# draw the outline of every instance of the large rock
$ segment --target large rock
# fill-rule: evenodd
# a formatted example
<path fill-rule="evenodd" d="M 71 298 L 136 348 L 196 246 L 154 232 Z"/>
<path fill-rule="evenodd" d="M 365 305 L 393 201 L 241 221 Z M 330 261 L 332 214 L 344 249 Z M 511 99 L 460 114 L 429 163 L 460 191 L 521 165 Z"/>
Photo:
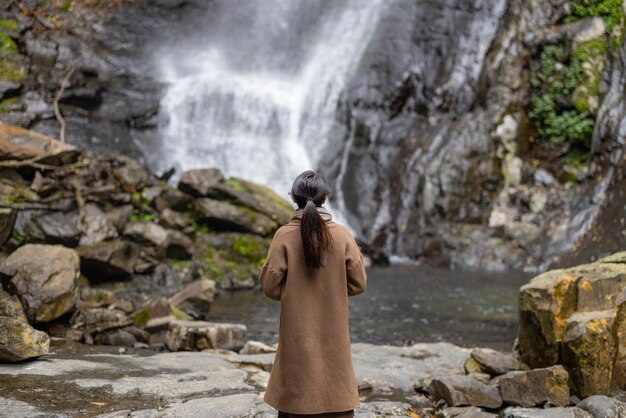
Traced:
<path fill-rule="evenodd" d="M 601 395 L 595 395 L 583 400 L 575 406 L 591 414 L 595 418 L 617 418 L 626 417 L 626 403 L 613 398 Z"/>
<path fill-rule="evenodd" d="M 10 317 L 0 316 L 0 362 L 13 362 L 48 354 L 50 340 L 48 336 L 45 332 L 36 330 L 28 324 Z"/>
<path fill-rule="evenodd" d="M 81 259 L 81 268 L 85 275 L 90 278 L 105 279 L 115 278 L 132 274 L 139 255 L 139 250 L 135 244 L 119 239 L 112 241 L 106 241 L 91 245 L 82 246 L 77 249 Z"/>
<path fill-rule="evenodd" d="M 220 288 L 227 289 L 252 288 L 258 283 L 258 272 L 266 257 L 271 238 L 251 234 L 233 233 L 210 233 L 196 237 L 193 261 L 200 274 L 215 281 Z"/>
<path fill-rule="evenodd" d="M 501 417 L 504 418 L 594 418 L 591 414 L 577 407 L 566 408 L 562 407 L 541 409 L 518 407 L 509 407 L 501 412 Z"/>
<path fill-rule="evenodd" d="M 518 368 L 518 364 L 511 353 L 505 353 L 488 348 L 477 347 L 472 350 L 471 356 L 479 365 L 482 371 L 491 375 L 500 375 Z"/>
<path fill-rule="evenodd" d="M 195 197 L 204 197 L 208 195 L 212 187 L 218 184 L 223 180 L 223 176 L 219 169 L 213 168 L 207 168 L 205 169 L 194 169 L 184 172 L 181 177 L 178 184 L 178 189 Z"/>
<path fill-rule="evenodd" d="M 86 334 L 90 334 L 96 332 L 100 332 L 112 329 L 124 327 L 132 324 L 132 320 L 128 318 L 124 312 L 117 309 L 95 308 L 87 308 L 75 311 L 70 320 L 71 327 L 74 329 L 80 330 Z"/>
<path fill-rule="evenodd" d="M 485 384 L 477 380 L 470 376 L 447 376 L 433 379 L 429 389 L 430 394 L 436 399 L 444 399 L 449 406 L 461 406 L 468 405 L 485 407 L 490 408 L 499 408 L 502 404 L 502 399 L 497 388 Z"/>
<path fill-rule="evenodd" d="M 6 285 L 16 293 L 20 299 L 30 321 L 41 322 L 51 321 L 74 308 L 78 295 L 78 280 L 80 273 L 80 260 L 75 250 L 59 246 L 54 246 L 38 244 L 27 244 L 14 251 L 5 261 L 0 268 L 0 273 Z"/>
<path fill-rule="evenodd" d="M 570 396 L 568 384 L 568 372 L 561 366 L 553 366 L 553 367 L 541 369 L 535 369 L 528 371 L 513 371 L 498 377 L 496 381 L 503 401 L 508 404 L 528 407 L 542 405 L 548 403 L 552 405 L 565 406 L 569 405 L 570 401 Z"/>
<path fill-rule="evenodd" d="M 615 336 L 617 340 L 617 352 L 614 369 L 614 375 L 613 380 L 620 389 L 626 390 L 626 287 L 620 294 L 616 302 L 617 305 L 615 319 Z"/>
<path fill-rule="evenodd" d="M 241 349 L 244 345 L 246 341 L 247 326 L 241 324 L 219 323 L 200 321 L 172 321 L 169 327 L 169 331 L 166 336 L 165 343 L 168 348 L 173 351 L 199 351 L 205 349 L 226 349 L 236 351 Z"/>
<path fill-rule="evenodd" d="M 4 290 L 0 289 L 0 316 L 4 316 L 12 318 L 23 322 L 28 323 L 28 319 L 27 318 L 20 300 L 16 295 L 11 295 Z"/>
<path fill-rule="evenodd" d="M 215 281 L 204 278 L 202 278 L 191 283 L 169 298 L 168 302 L 177 307 L 194 318 L 204 320 L 208 319 L 210 307 L 215 295 Z"/>
<path fill-rule="evenodd" d="M 78 148 L 56 140 L 41 133 L 13 126 L 4 125 L 0 124 L 0 160 L 5 160 L 9 159 L 20 160 L 32 159 L 37 162 L 52 165 L 61 165 L 70 163 L 76 161 L 79 154 Z"/>
<path fill-rule="evenodd" d="M 563 364 L 572 376 L 573 392 L 581 398 L 594 394 L 609 394 L 612 386 L 624 387 L 624 334 L 625 330 L 622 298 L 618 297 L 626 286 L 626 252 L 621 252 L 588 264 L 545 272 L 534 278 L 520 289 L 519 300 L 520 323 L 516 349 L 521 361 L 532 368 Z"/>
<path fill-rule="evenodd" d="M 201 198 L 196 200 L 196 210 L 198 219 L 213 229 L 219 231 L 232 231 L 247 232 L 266 236 L 269 235 L 279 226 L 277 222 L 265 215 L 249 208 L 235 205 L 222 201 L 209 198 Z"/>
<path fill-rule="evenodd" d="M 231 201 L 262 213 L 268 216 L 279 224 L 283 224 L 288 222 L 294 210 L 293 206 L 287 201 L 279 196 L 273 191 L 266 186 L 236 177 L 231 177 L 217 183 L 210 187 L 205 195 L 209 197 Z"/>
<path fill-rule="evenodd" d="M 577 394 L 582 398 L 597 394 L 610 395 L 612 387 L 612 376 L 616 352 L 615 348 L 616 344 L 612 328 L 615 311 L 610 309 L 605 311 L 587 312 L 576 313 L 569 318 L 566 325 L 566 332 L 563 342 L 562 355 L 564 364 L 568 367 L 574 385 L 577 389 Z"/>

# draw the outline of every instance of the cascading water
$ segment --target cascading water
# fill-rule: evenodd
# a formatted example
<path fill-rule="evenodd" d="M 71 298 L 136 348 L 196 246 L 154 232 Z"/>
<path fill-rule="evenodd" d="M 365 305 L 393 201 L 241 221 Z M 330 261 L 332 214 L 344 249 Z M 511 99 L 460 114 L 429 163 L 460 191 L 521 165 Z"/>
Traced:
<path fill-rule="evenodd" d="M 346 81 L 358 62 L 375 28 L 383 6 L 383 0 L 362 1 L 358 0 L 334 1 L 277 1 L 217 2 L 208 10 L 205 28 L 181 44 L 161 51 L 158 64 L 162 78 L 169 86 L 161 102 L 161 149 L 154 153 L 150 163 L 158 172 L 174 167 L 178 170 L 171 181 L 175 183 L 182 171 L 194 168 L 219 167 L 226 176 L 238 176 L 268 185 L 285 197 L 293 178 L 302 171 L 316 167 L 320 156 L 329 139 L 328 134 L 335 116 L 338 100 Z"/>

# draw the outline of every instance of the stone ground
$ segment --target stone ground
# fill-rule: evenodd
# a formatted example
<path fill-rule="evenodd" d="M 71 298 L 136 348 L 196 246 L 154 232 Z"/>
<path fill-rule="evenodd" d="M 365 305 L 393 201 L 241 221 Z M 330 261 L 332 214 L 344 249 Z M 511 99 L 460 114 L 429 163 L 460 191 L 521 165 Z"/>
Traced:
<path fill-rule="evenodd" d="M 49 354 L 36 360 L 13 364 L 0 364 L 0 417 L 206 417 L 273 417 L 277 415 L 275 410 L 263 402 L 262 398 L 269 376 L 274 354 L 243 355 L 225 352 L 169 352 L 157 353 L 149 350 L 129 349 L 121 354 L 116 347 L 68 345 L 60 341 L 53 341 Z M 468 358 L 470 350 L 447 343 L 427 343 L 404 347 L 354 343 L 351 348 L 362 402 L 355 415 L 359 417 L 398 416 L 410 416 L 421 395 L 415 393 L 413 386 L 430 377 L 452 374 L 464 374 L 463 363 Z"/>

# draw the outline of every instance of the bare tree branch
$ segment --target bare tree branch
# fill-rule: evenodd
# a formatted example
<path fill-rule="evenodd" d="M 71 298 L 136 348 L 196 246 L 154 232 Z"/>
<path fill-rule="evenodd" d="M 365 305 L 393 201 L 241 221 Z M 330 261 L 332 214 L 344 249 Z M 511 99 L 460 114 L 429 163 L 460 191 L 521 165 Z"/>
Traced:
<path fill-rule="evenodd" d="M 61 123 L 60 137 L 60 142 L 65 143 L 65 121 L 60 111 L 59 105 L 59 101 L 63 93 L 67 83 L 69 79 L 75 70 L 75 67 L 72 67 L 68 72 L 64 78 L 61 84 L 59 91 L 58 91 L 54 101 L 54 109 L 57 120 Z"/>

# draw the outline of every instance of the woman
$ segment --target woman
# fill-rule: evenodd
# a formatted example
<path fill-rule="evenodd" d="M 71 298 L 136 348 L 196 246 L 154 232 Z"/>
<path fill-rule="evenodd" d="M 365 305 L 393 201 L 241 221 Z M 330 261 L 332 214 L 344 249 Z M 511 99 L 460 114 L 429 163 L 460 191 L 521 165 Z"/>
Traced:
<path fill-rule="evenodd" d="M 366 288 L 366 274 L 361 253 L 350 231 L 345 227 L 332 221 L 332 214 L 323 206 L 329 193 L 325 180 L 313 171 L 306 171 L 295 178 L 290 196 L 298 207 L 288 223 L 280 227 L 275 234 L 268 250 L 267 260 L 263 266 L 259 278 L 264 294 L 270 298 L 281 302 L 279 342 L 264 401 L 279 411 L 279 417 L 353 417 L 355 408 L 360 405 L 356 379 L 351 357 L 348 315 L 348 297 L 362 293 Z"/>

